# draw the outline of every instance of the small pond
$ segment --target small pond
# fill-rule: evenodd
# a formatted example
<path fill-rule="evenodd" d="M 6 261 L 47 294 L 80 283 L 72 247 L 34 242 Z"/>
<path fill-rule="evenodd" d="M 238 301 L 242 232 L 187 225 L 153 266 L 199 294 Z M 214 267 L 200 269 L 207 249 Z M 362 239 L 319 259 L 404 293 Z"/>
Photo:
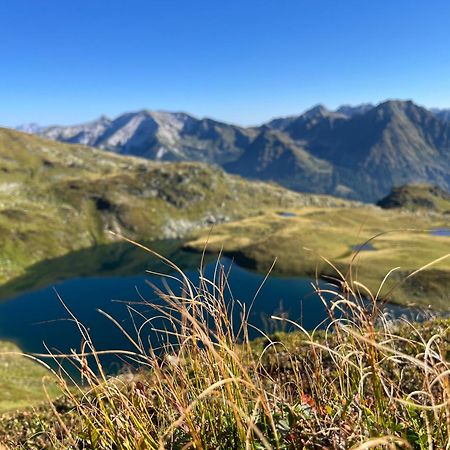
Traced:
<path fill-rule="evenodd" d="M 450 237 L 450 228 L 437 228 L 432 230 L 431 229 L 430 234 L 433 236 L 441 236 Z"/>
<path fill-rule="evenodd" d="M 375 247 L 369 242 L 369 243 L 358 244 L 358 245 L 352 247 L 352 251 L 354 252 L 369 251 L 376 251 Z"/>
<path fill-rule="evenodd" d="M 277 213 L 277 214 L 282 217 L 289 218 L 297 217 L 298 215 L 296 213 L 290 212 L 281 212 Z"/>

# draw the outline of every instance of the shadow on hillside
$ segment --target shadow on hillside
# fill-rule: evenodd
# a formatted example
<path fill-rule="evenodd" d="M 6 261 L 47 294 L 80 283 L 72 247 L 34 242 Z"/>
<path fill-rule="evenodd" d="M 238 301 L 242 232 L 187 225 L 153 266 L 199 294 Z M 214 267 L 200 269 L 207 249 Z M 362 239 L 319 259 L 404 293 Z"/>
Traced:
<path fill-rule="evenodd" d="M 10 299 L 20 294 L 53 285 L 61 281 L 73 278 L 94 277 L 116 277 L 144 274 L 146 270 L 170 274 L 173 270 L 155 256 L 129 243 L 120 242 L 102 245 L 76 251 L 60 257 L 42 261 L 27 268 L 26 273 L 0 286 L 0 300 Z M 152 242 L 144 244 L 175 263 L 184 270 L 197 270 L 201 262 L 201 255 L 182 250 L 182 241 L 178 240 Z M 214 256 L 210 255 L 205 257 L 208 263 Z"/>

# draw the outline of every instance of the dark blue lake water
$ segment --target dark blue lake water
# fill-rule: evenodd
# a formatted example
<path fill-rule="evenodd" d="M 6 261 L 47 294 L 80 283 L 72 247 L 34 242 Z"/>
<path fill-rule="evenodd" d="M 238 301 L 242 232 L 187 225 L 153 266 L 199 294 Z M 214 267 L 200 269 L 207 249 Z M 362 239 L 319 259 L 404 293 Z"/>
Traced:
<path fill-rule="evenodd" d="M 53 351 L 66 353 L 71 349 L 80 349 L 81 336 L 58 297 L 58 294 L 77 319 L 89 329 L 97 350 L 131 349 L 129 343 L 111 321 L 99 313 L 98 309 L 105 311 L 119 321 L 133 335 L 133 323 L 127 308 L 128 303 L 147 317 L 155 316 L 155 311 L 142 304 L 143 299 L 152 302 L 158 300 L 151 283 L 165 290 L 160 277 L 146 273 L 147 269 L 159 272 L 172 273 L 159 259 L 129 245 L 120 244 L 79 251 L 71 255 L 37 264 L 23 276 L 0 288 L 0 338 L 15 341 L 25 352 L 45 353 L 44 343 Z M 250 318 L 252 324 L 266 332 L 271 332 L 282 329 L 290 330 L 294 327 L 270 319 L 271 314 L 284 315 L 312 330 L 327 318 L 324 306 L 311 285 L 313 280 L 299 277 L 283 277 L 271 275 L 264 284 L 253 303 Z M 223 258 L 221 262 L 229 273 L 229 285 L 234 299 L 247 305 L 251 304 L 265 276 L 238 266 L 229 259 Z M 178 264 L 194 283 L 198 283 L 200 256 L 180 250 L 179 242 L 155 243 L 157 250 Z M 211 280 L 217 267 L 214 256 L 205 261 L 204 275 Z M 159 345 L 158 334 L 150 330 L 149 325 L 143 334 L 143 338 L 155 347 Z M 175 293 L 181 292 L 180 283 L 170 282 Z M 235 323 L 239 322 L 240 311 L 236 307 L 234 317 Z M 251 337 L 262 336 L 252 328 Z M 155 327 L 162 327 L 162 323 L 155 322 Z M 137 322 L 143 321 L 135 315 Z"/>
<path fill-rule="evenodd" d="M 370 242 L 369 243 L 365 243 L 357 245 L 352 247 L 352 251 L 358 253 L 364 251 L 374 251 L 376 250 Z"/>
<path fill-rule="evenodd" d="M 58 294 L 79 321 L 88 327 L 98 350 L 116 349 L 129 347 L 121 332 L 105 317 L 96 310 L 103 310 L 121 322 L 128 330 L 132 330 L 132 322 L 127 307 L 127 303 L 154 301 L 157 297 L 149 282 L 164 289 L 160 277 L 144 273 L 148 269 L 160 271 L 165 269 L 156 258 L 146 254 L 145 259 L 128 268 L 131 256 L 119 251 L 99 255 L 94 252 L 84 251 L 82 255 L 74 255 L 72 263 L 70 255 L 54 262 L 41 263 L 39 267 L 18 281 L 0 289 L 3 299 L 0 305 L 0 339 L 14 340 L 26 352 L 44 352 L 44 343 L 50 348 L 63 352 L 79 347 L 81 338 L 75 324 L 67 319 L 70 317 L 58 298 Z M 313 292 L 310 279 L 270 276 L 255 299 L 251 313 L 251 323 L 267 332 L 282 328 L 282 324 L 271 320 L 270 315 L 283 313 L 310 329 L 316 327 L 325 317 L 325 310 L 321 301 Z M 250 305 L 264 279 L 264 275 L 241 268 L 224 257 L 221 262 L 229 273 L 230 290 L 235 299 Z M 180 266 L 194 283 L 198 283 L 199 256 L 172 249 L 170 255 Z M 216 268 L 216 262 L 212 257 L 206 264 L 204 273 L 207 278 L 212 279 Z M 48 271 L 54 271 L 55 280 L 41 281 L 47 266 Z M 134 305 L 148 317 L 155 313 L 145 305 Z M 121 264 L 131 273 L 123 274 L 117 271 Z M 170 283 L 175 291 L 180 289 L 179 283 Z M 88 271 L 92 261 L 96 261 L 90 276 Z M 75 273 L 71 274 L 66 268 L 72 265 Z M 261 335 L 252 330 L 253 337 Z M 82 261 L 85 257 L 84 271 Z M 236 321 L 239 315 L 236 311 Z"/>

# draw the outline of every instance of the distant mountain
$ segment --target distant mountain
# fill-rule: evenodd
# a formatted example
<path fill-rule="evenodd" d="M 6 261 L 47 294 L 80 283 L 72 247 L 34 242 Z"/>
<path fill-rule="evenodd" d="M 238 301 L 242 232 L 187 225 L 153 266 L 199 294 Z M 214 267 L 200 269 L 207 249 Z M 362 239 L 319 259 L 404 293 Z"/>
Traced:
<path fill-rule="evenodd" d="M 359 114 L 363 114 L 374 108 L 374 105 L 369 103 L 365 103 L 358 105 L 354 106 L 350 105 L 343 105 L 339 107 L 336 111 L 336 112 L 341 113 L 349 117 L 352 117 Z"/>
<path fill-rule="evenodd" d="M 373 201 L 387 195 L 393 186 L 410 183 L 429 183 L 446 187 L 450 187 L 450 124 L 439 120 L 429 111 L 416 105 L 410 101 L 387 101 L 363 113 L 347 118 L 325 117 L 321 120 L 307 121 L 301 116 L 284 130 L 294 141 L 303 143 L 305 150 L 315 157 L 326 161 L 333 166 L 333 193 L 338 193 L 339 185 L 347 192 L 347 196 Z"/>
<path fill-rule="evenodd" d="M 290 116 L 283 118 L 277 118 L 272 120 L 265 125 L 271 128 L 278 130 L 284 130 L 290 125 L 300 119 L 305 121 L 316 120 L 322 118 L 328 117 L 339 118 L 346 118 L 345 115 L 337 111 L 336 112 L 328 110 L 324 105 L 319 104 L 304 112 L 298 116 Z"/>
<path fill-rule="evenodd" d="M 43 127 L 36 123 L 26 123 L 28 124 L 23 124 L 16 127 L 15 130 L 23 132 L 33 134 L 39 134 L 41 131 Z"/>
<path fill-rule="evenodd" d="M 113 121 L 105 116 L 103 116 L 98 119 L 84 124 L 72 126 L 55 126 L 40 128 L 37 134 L 53 140 L 58 140 L 62 142 L 82 144 L 85 145 L 90 145 L 99 144 L 99 138 L 111 125 Z"/>
<path fill-rule="evenodd" d="M 200 161 L 221 164 L 234 159 L 240 155 L 255 133 L 243 128 L 219 122 L 209 119 L 197 119 L 184 113 L 157 112 L 144 110 L 134 113 L 126 113 L 113 120 L 103 117 L 91 122 L 70 127 L 54 126 L 41 129 L 36 133 L 47 138 L 69 143 L 79 143 L 126 155 L 133 155 L 155 160 L 175 161 L 180 160 Z"/>
<path fill-rule="evenodd" d="M 198 119 L 184 113 L 142 111 L 124 114 L 113 120 L 103 117 L 94 122 L 72 127 L 50 127 L 39 129 L 36 133 L 51 139 L 74 143 L 81 143 L 122 154 L 139 156 L 154 160 L 183 161 L 200 161 L 220 165 L 230 172 L 253 178 L 273 181 L 295 190 L 336 195 L 365 201 L 374 202 L 387 195 L 394 186 L 413 183 L 426 183 L 450 189 L 450 123 L 444 110 L 430 111 L 409 101 L 390 100 L 377 105 L 365 104 L 354 106 L 345 105 L 332 112 L 322 105 L 318 105 L 299 115 L 275 119 L 260 127 L 245 128 L 208 119 Z"/>
<path fill-rule="evenodd" d="M 275 181 L 286 187 L 305 192 L 330 192 L 332 188 L 332 178 L 333 166 L 327 162 L 314 157 L 284 133 L 265 127 L 261 127 L 258 134 L 239 159 L 231 163 L 224 165 L 225 170 L 246 177 L 270 181 Z"/>
<path fill-rule="evenodd" d="M 433 108 L 429 110 L 437 117 L 441 119 L 446 121 L 450 121 L 450 108 L 448 109 L 443 109 Z"/>

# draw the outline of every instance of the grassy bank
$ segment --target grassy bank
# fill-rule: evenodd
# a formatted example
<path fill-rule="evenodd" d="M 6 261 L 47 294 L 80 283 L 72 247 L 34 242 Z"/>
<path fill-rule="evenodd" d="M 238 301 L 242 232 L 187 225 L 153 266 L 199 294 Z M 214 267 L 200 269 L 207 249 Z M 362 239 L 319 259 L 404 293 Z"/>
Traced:
<path fill-rule="evenodd" d="M 49 397 L 53 398 L 62 392 L 55 386 L 55 378 L 40 364 L 27 357 L 23 356 L 20 350 L 15 344 L 7 342 L 0 342 L 0 413 L 14 409 L 26 408 L 43 402 L 45 398 L 45 393 L 44 386 L 46 387 Z"/>
<path fill-rule="evenodd" d="M 269 211 L 265 214 L 217 226 L 209 233 L 198 234 L 197 238 L 187 243 L 186 248 L 199 252 L 206 250 L 213 253 L 221 251 L 236 258 L 239 263 L 263 272 L 268 270 L 276 259 L 275 272 L 283 274 L 312 276 L 316 274 L 333 276 L 334 269 L 321 257 L 325 257 L 344 274 L 347 282 L 351 283 L 355 280 L 365 285 L 370 291 L 375 292 L 388 271 L 397 268 L 390 276 L 381 292 L 381 296 L 389 294 L 389 300 L 404 304 L 413 304 L 441 309 L 449 309 L 450 275 L 450 263 L 448 259 L 436 264 L 412 278 L 400 284 L 411 273 L 432 261 L 443 256 L 450 237 L 433 235 L 429 230 L 448 226 L 448 215 L 430 213 L 425 211 L 413 212 L 405 210 L 385 210 L 371 206 L 353 208 L 326 208 L 308 207 L 300 209 Z M 292 215 L 287 217 L 279 214 L 287 212 Z"/>

